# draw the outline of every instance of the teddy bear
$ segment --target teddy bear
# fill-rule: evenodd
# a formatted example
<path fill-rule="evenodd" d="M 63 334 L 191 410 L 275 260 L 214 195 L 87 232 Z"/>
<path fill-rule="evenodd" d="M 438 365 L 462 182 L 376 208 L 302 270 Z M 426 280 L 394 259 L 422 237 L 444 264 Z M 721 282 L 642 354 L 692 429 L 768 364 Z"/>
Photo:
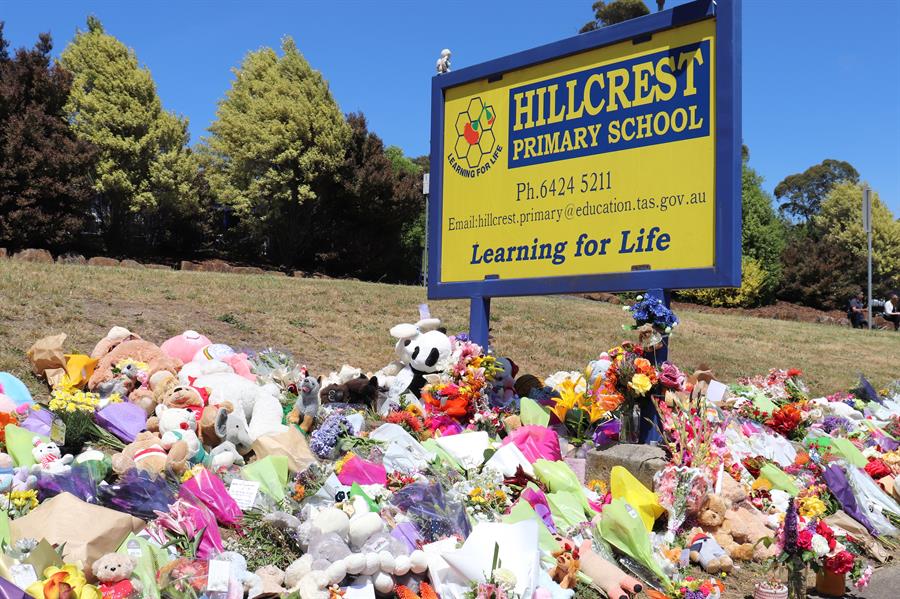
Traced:
<path fill-rule="evenodd" d="M 136 340 L 141 340 L 140 336 L 130 331 L 126 328 L 119 326 L 113 326 L 105 337 L 96 344 L 91 353 L 90 357 L 99 360 L 108 354 L 116 347 L 125 341 Z"/>
<path fill-rule="evenodd" d="M 716 529 L 722 525 L 726 513 L 730 506 L 730 504 L 725 498 L 720 495 L 714 494 L 709 494 L 704 502 L 697 516 L 698 521 L 704 530 Z"/>
<path fill-rule="evenodd" d="M 196 421 L 197 434 L 203 445 L 212 447 L 218 444 L 220 439 L 215 432 L 215 420 L 218 411 L 218 407 L 206 405 L 209 393 L 207 389 L 181 383 L 180 379 L 168 372 L 164 371 L 154 376 L 151 382 L 153 391 L 154 414 L 149 416 L 147 422 L 147 430 L 155 432 L 159 430 L 158 416 L 155 414 L 156 406 L 161 405 L 171 408 L 187 409 L 193 413 Z M 196 379 L 190 378 L 191 383 Z"/>
<path fill-rule="evenodd" d="M 75 457 L 69 454 L 62 456 L 59 447 L 53 441 L 45 442 L 38 436 L 32 437 L 32 455 L 37 463 L 32 468 L 32 473 L 44 473 L 53 475 L 68 474 L 71 470 L 71 464 Z"/>
<path fill-rule="evenodd" d="M 113 349 L 101 357 L 88 383 L 89 390 L 94 391 L 102 384 L 116 378 L 114 371 L 115 366 L 127 358 L 147 364 L 149 369 L 148 376 L 152 377 L 156 373 L 164 370 L 176 374 L 182 365 L 181 360 L 167 356 L 159 347 L 152 343 L 139 339 L 129 339 L 117 344 Z M 131 393 L 128 397 L 131 401 Z"/>
<path fill-rule="evenodd" d="M 91 569 L 92 573 L 99 583 L 99 588 L 103 599 L 127 599 L 140 597 L 143 589 L 141 581 L 132 577 L 137 564 L 136 559 L 126 554 L 114 553 L 108 553 L 93 562 Z"/>
<path fill-rule="evenodd" d="M 187 459 L 193 464 L 202 463 L 206 457 L 206 453 L 196 433 L 197 422 L 193 412 L 187 409 L 167 407 L 164 403 L 157 406 L 158 428 L 163 448 L 168 451 L 174 445 L 179 442 L 185 442 L 188 448 Z"/>
<path fill-rule="evenodd" d="M 327 403 L 339 403 L 360 404 L 375 409 L 379 387 L 377 377 L 374 376 L 369 378 L 364 375 L 358 377 L 350 380 L 342 384 L 335 384 L 329 385 L 323 388 L 320 393 L 320 398 Z"/>
<path fill-rule="evenodd" d="M 179 475 L 184 473 L 188 466 L 188 446 L 186 442 L 179 441 L 171 445 L 168 450 L 164 449 L 161 437 L 156 433 L 145 431 L 138 434 L 133 442 L 129 444 L 120 452 L 112 456 L 112 463 L 113 471 L 120 475 L 132 468 L 136 468 L 152 474 L 159 474 L 167 469 L 171 469 Z"/>
<path fill-rule="evenodd" d="M 704 532 L 710 534 L 732 560 L 749 561 L 755 558 L 760 559 L 771 556 L 771 551 L 758 541 L 772 534 L 762 519 L 745 508 L 732 508 L 730 502 L 720 495 L 711 494 L 706 499 L 697 517 L 699 524 Z"/>
<path fill-rule="evenodd" d="M 216 414 L 221 406 L 230 406 L 231 410 L 248 421 L 248 428 L 253 441 L 261 435 L 283 432 L 287 428 L 282 425 L 283 413 L 280 401 L 280 391 L 275 384 L 258 385 L 233 372 L 216 372 L 200 376 L 189 383 L 196 389 L 203 389 L 207 395 L 206 404 L 216 408 Z"/>
<path fill-rule="evenodd" d="M 320 400 L 319 396 L 320 388 L 320 379 L 307 375 L 302 378 L 297 385 L 298 396 L 292 409 L 287 416 L 288 423 L 298 424 L 304 432 L 309 433 L 311 430 L 320 405 Z"/>
<path fill-rule="evenodd" d="M 689 547 L 689 558 L 692 563 L 699 563 L 706 572 L 714 575 L 721 572 L 730 573 L 733 568 L 733 560 L 714 538 L 704 533 L 698 527 L 688 533 L 691 540 Z"/>

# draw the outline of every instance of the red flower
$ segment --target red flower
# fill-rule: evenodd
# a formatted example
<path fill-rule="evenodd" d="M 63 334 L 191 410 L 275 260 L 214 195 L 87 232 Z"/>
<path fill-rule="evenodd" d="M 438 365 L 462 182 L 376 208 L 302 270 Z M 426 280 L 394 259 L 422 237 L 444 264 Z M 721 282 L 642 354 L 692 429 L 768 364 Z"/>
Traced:
<path fill-rule="evenodd" d="M 848 573 L 853 567 L 855 560 L 854 555 L 845 550 L 831 557 L 826 558 L 825 563 L 825 569 L 831 572 L 839 575 Z"/>
<path fill-rule="evenodd" d="M 799 424 L 802 418 L 800 410 L 794 404 L 788 404 L 775 411 L 765 424 L 772 428 L 777 432 L 787 437 Z"/>
<path fill-rule="evenodd" d="M 807 529 L 804 529 L 798 533 L 797 544 L 802 548 L 807 550 L 811 550 L 811 542 L 813 535 L 813 533 Z"/>
<path fill-rule="evenodd" d="M 836 545 L 836 541 L 835 536 L 833 531 L 824 521 L 820 519 L 817 523 L 816 528 L 816 532 L 827 540 L 829 547 L 829 551 L 833 551 Z"/>
<path fill-rule="evenodd" d="M 865 466 L 865 470 L 873 479 L 877 480 L 883 477 L 891 474 L 890 468 L 880 459 L 872 457 Z"/>
<path fill-rule="evenodd" d="M 787 371 L 787 377 L 801 377 L 802 375 L 802 371 L 796 368 L 792 368 Z"/>

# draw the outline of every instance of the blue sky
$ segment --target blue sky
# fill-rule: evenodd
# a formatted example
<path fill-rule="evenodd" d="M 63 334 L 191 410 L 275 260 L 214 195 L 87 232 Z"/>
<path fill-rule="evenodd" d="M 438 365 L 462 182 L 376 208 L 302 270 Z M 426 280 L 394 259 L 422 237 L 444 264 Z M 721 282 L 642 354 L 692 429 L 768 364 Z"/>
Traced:
<path fill-rule="evenodd" d="M 429 137 L 429 81 L 441 47 L 453 50 L 453 66 L 458 68 L 574 35 L 591 14 L 591 0 L 414 1 L 352 2 L 346 1 L 270 2 L 106 2 L 89 0 L 80 2 L 7 2 L 0 16 L 13 47 L 33 44 L 39 31 L 52 32 L 58 54 L 90 13 L 99 17 L 108 31 L 136 50 L 139 61 L 152 70 L 164 107 L 189 118 L 192 142 L 198 141 L 214 117 L 216 104 L 230 84 L 231 72 L 248 50 L 278 45 L 282 35 L 291 34 L 311 64 L 326 76 L 343 111 L 364 111 L 371 126 L 387 143 L 400 146 L 409 156 L 427 153 Z M 900 210 L 900 0 L 871 0 L 859 3 L 842 0 L 745 0 L 744 5 L 743 131 L 751 152 L 751 164 L 764 175 L 769 191 L 784 177 L 827 158 L 848 160 L 868 180 L 898 217 Z"/>

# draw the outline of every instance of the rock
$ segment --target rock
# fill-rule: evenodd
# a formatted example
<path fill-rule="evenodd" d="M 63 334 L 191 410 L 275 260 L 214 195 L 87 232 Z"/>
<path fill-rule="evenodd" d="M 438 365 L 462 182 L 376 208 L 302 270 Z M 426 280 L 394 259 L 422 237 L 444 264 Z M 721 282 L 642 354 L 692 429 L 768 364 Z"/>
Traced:
<path fill-rule="evenodd" d="M 198 264 L 194 262 L 184 260 L 180 262 L 179 269 L 183 271 L 194 271 L 198 270 Z"/>
<path fill-rule="evenodd" d="M 5 248 L 0 247 L 0 258 L 5 258 L 8 256 L 7 249 Z"/>
<path fill-rule="evenodd" d="M 141 269 L 145 266 L 134 260 L 129 259 L 125 259 L 120 262 L 120 266 L 127 268 L 136 268 Z"/>
<path fill-rule="evenodd" d="M 266 271 L 261 268 L 257 267 L 247 266 L 235 266 L 231 268 L 230 272 L 241 274 L 266 274 Z"/>
<path fill-rule="evenodd" d="M 57 257 L 57 262 L 63 264 L 71 264 L 82 265 L 87 264 L 87 260 L 83 255 L 76 253 L 72 252 L 68 252 Z"/>
<path fill-rule="evenodd" d="M 274 276 L 284 276 L 284 277 L 288 276 L 288 274 L 282 271 L 276 270 L 273 270 L 269 271 L 265 271 L 265 273 Z"/>
<path fill-rule="evenodd" d="M 590 293 L 582 294 L 584 298 L 594 301 L 599 301 L 608 303 L 616 305 L 620 305 L 622 303 L 620 299 L 617 295 L 611 293 L 603 292 L 598 292 L 594 293 Z"/>
<path fill-rule="evenodd" d="M 305 278 L 308 276 L 307 275 L 304 271 L 297 270 L 293 271 L 292 276 L 298 278 Z"/>
<path fill-rule="evenodd" d="M 232 272 L 232 266 L 223 260 L 216 259 L 212 259 L 203 261 L 197 264 L 196 270 L 204 272 Z"/>
<path fill-rule="evenodd" d="M 652 491 L 654 474 L 667 465 L 664 450 L 656 446 L 640 444 L 617 444 L 606 449 L 589 451 L 587 455 L 586 474 L 586 480 L 598 479 L 609 481 L 611 468 L 618 465 L 624 467 Z"/>
<path fill-rule="evenodd" d="M 107 257 L 98 256 L 90 258 L 87 262 L 88 265 L 92 266 L 115 267 L 121 265 L 119 260 Z"/>
<path fill-rule="evenodd" d="M 41 249 L 25 249 L 13 255 L 13 259 L 27 262 L 44 263 L 53 263 L 53 258 L 49 251 Z"/>
<path fill-rule="evenodd" d="M 143 266 L 148 269 L 161 270 L 171 270 L 171 267 L 167 265 L 161 264 L 151 263 L 147 263 L 149 264 L 144 264 Z"/>

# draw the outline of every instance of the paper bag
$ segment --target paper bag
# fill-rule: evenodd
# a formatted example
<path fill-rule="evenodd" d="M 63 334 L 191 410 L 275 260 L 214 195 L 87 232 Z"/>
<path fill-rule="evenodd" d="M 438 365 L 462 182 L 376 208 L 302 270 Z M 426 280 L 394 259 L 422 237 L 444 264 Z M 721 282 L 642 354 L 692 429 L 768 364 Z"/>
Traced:
<path fill-rule="evenodd" d="M 261 459 L 271 455 L 276 456 L 286 456 L 288 460 L 288 468 L 291 473 L 303 472 L 312 464 L 318 461 L 309 448 L 306 438 L 296 427 L 288 427 L 287 431 L 276 434 L 265 435 L 257 439 L 251 446 L 257 457 Z"/>
<path fill-rule="evenodd" d="M 13 543 L 23 538 L 44 538 L 52 544 L 65 544 L 64 560 L 68 563 L 81 563 L 86 571 L 90 571 L 91 564 L 104 554 L 114 552 L 131 533 L 140 531 L 146 525 L 143 521 L 127 514 L 85 502 L 68 493 L 61 493 L 39 505 L 26 515 L 10 522 L 10 530 Z"/>
<path fill-rule="evenodd" d="M 60 368 L 64 369 L 66 365 L 66 360 L 63 349 L 64 342 L 68 336 L 64 333 L 59 334 L 42 338 L 35 342 L 27 352 L 27 356 L 32 365 L 32 369 L 35 374 L 39 376 L 44 376 L 45 371 Z"/>

